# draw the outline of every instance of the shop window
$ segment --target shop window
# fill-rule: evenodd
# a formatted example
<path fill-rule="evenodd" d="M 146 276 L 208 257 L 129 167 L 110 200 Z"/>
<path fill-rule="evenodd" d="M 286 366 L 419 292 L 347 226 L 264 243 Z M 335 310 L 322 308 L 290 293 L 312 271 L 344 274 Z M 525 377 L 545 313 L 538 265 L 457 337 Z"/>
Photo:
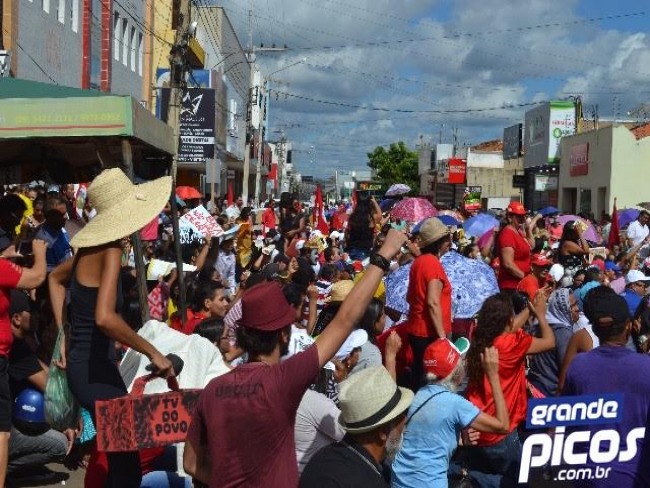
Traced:
<path fill-rule="evenodd" d="M 121 19 L 118 12 L 114 12 L 113 31 L 113 42 L 114 40 L 113 49 L 113 53 L 115 61 L 119 61 L 120 57 L 121 45 Z"/>
<path fill-rule="evenodd" d="M 79 0 L 71 0 L 71 11 L 70 9 L 71 15 L 71 27 L 73 32 L 78 32 L 79 10 Z"/>

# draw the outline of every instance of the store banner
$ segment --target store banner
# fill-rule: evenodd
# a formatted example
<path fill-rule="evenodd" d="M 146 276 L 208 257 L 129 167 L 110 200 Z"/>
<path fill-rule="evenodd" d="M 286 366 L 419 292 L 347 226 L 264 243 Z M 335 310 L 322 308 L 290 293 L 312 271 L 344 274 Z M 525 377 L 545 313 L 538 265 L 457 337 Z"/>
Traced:
<path fill-rule="evenodd" d="M 535 191 L 540 191 L 542 192 L 556 190 L 558 189 L 558 176 L 551 176 L 535 175 Z"/>
<path fill-rule="evenodd" d="M 451 184 L 464 184 L 466 176 L 466 161 L 461 159 L 448 159 L 448 182 Z"/>
<path fill-rule="evenodd" d="M 472 186 L 465 188 L 463 203 L 465 211 L 475 211 L 481 209 L 481 200 L 482 186 Z"/>
<path fill-rule="evenodd" d="M 216 109 L 216 93 L 214 89 L 190 88 L 182 92 L 180 122 L 180 142 L 178 152 L 178 160 L 179 164 L 205 163 L 205 159 L 214 158 Z M 163 89 L 161 91 L 161 119 L 166 121 L 170 95 L 170 89 Z"/>
<path fill-rule="evenodd" d="M 583 143 L 581 144 L 577 144 L 571 147 L 570 152 L 570 176 L 584 176 L 588 174 L 589 147 L 589 143 Z"/>

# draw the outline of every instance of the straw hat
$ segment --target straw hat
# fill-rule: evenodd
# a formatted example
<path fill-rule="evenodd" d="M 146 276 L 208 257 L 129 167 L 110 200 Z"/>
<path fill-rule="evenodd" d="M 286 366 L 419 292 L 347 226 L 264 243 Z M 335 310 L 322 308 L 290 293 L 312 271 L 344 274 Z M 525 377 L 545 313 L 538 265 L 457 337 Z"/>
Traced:
<path fill-rule="evenodd" d="M 398 387 L 386 369 L 380 366 L 366 369 L 352 375 L 340 385 L 340 392 L 339 397 L 341 413 L 339 417 L 339 422 L 345 431 L 353 434 L 368 432 L 388 423 L 406 411 L 412 402 L 415 395 L 409 389 Z"/>
<path fill-rule="evenodd" d="M 353 288 L 355 283 L 351 280 L 341 280 L 333 284 L 330 296 L 330 302 L 340 302 L 344 301 L 347 296 Z"/>
<path fill-rule="evenodd" d="M 106 169 L 96 177 L 88 188 L 88 198 L 97 212 L 96 216 L 74 236 L 70 243 L 73 248 L 80 248 L 97 246 L 114 241 L 134 233 L 153 220 L 164 207 L 170 197 L 172 179 L 168 176 L 138 185 L 133 184 L 125 174 L 118 168 Z"/>
<path fill-rule="evenodd" d="M 451 235 L 451 231 L 449 229 L 442 221 L 435 217 L 432 217 L 425 220 L 422 224 L 419 230 L 419 246 L 422 248 L 427 246 L 447 236 Z"/>

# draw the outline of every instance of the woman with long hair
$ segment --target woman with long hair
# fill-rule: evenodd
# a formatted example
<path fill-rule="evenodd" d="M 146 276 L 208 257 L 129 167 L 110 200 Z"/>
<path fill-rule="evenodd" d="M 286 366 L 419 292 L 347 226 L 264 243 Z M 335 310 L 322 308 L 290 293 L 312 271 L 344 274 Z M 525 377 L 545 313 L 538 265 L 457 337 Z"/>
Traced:
<path fill-rule="evenodd" d="M 362 192 L 357 192 L 357 204 L 349 218 L 345 233 L 346 251 L 352 260 L 364 260 L 369 256 L 374 244 L 375 229 L 382 217 L 382 212 L 373 196 Z"/>
<path fill-rule="evenodd" d="M 118 342 L 147 356 L 158 375 L 165 378 L 174 375 L 172 363 L 149 342 L 137 334 L 124 320 L 120 314 L 122 297 L 120 276 L 122 252 L 120 240 L 144 227 L 160 212 L 171 194 L 171 177 L 164 177 L 139 185 L 133 185 L 120 169 L 109 169 L 102 172 L 89 186 L 88 195 L 98 214 L 74 236 L 70 245 L 77 250 L 75 257 L 54 269 L 49 277 L 50 298 L 57 326 L 64 327 L 64 307 L 67 307 L 70 327 L 67 348 L 63 344 L 61 352 L 61 367 L 67 367 L 67 375 L 70 389 L 81 405 L 90 412 L 96 425 L 95 402 L 125 396 L 127 389 L 118 369 L 114 342 Z M 130 452 L 108 453 L 108 487 L 140 488 L 141 470 L 138 451 Z M 70 286 L 70 301 L 66 306 L 66 288 Z"/>
<path fill-rule="evenodd" d="M 478 313 L 477 324 L 466 360 L 468 377 L 467 398 L 482 411 L 493 416 L 497 415 L 491 386 L 481 361 L 481 353 L 488 347 L 495 347 L 499 355 L 499 377 L 510 416 L 509 434 L 481 433 L 475 446 L 465 448 L 463 454 L 463 464 L 475 476 L 475 472 L 503 478 L 506 484 L 494 486 L 509 486 L 508 481 L 516 485 L 521 455 L 521 445 L 517 430 L 518 425 L 526 418 L 527 406 L 527 385 L 525 371 L 525 355 L 541 353 L 553 348 L 555 344 L 554 335 L 546 320 L 546 289 L 537 293 L 533 302 L 519 314 L 515 315 L 511 295 L 502 293 L 496 294 L 486 300 Z M 522 330 L 522 326 L 526 323 L 530 312 L 539 320 L 541 337 L 534 337 Z"/>
<path fill-rule="evenodd" d="M 585 267 L 586 263 L 586 257 L 588 256 L 590 249 L 589 245 L 581 234 L 579 221 L 569 221 L 564 226 L 559 245 L 559 263 L 565 268 L 565 275 L 573 277 L 578 270 Z"/>

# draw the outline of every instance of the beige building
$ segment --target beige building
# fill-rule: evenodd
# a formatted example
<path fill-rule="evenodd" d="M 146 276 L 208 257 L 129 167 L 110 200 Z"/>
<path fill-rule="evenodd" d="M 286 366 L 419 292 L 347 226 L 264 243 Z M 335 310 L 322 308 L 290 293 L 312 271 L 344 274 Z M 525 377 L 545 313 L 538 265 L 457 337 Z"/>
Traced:
<path fill-rule="evenodd" d="M 616 197 L 618 209 L 637 206 L 639 202 L 650 201 L 650 187 L 647 182 L 650 172 L 650 124 L 645 124 L 630 130 L 622 125 L 610 126 L 591 131 L 564 137 L 561 142 L 561 156 L 559 176 L 559 199 L 558 206 L 562 212 L 575 213 L 585 212 L 599 217 L 602 211 L 610 214 Z"/>

